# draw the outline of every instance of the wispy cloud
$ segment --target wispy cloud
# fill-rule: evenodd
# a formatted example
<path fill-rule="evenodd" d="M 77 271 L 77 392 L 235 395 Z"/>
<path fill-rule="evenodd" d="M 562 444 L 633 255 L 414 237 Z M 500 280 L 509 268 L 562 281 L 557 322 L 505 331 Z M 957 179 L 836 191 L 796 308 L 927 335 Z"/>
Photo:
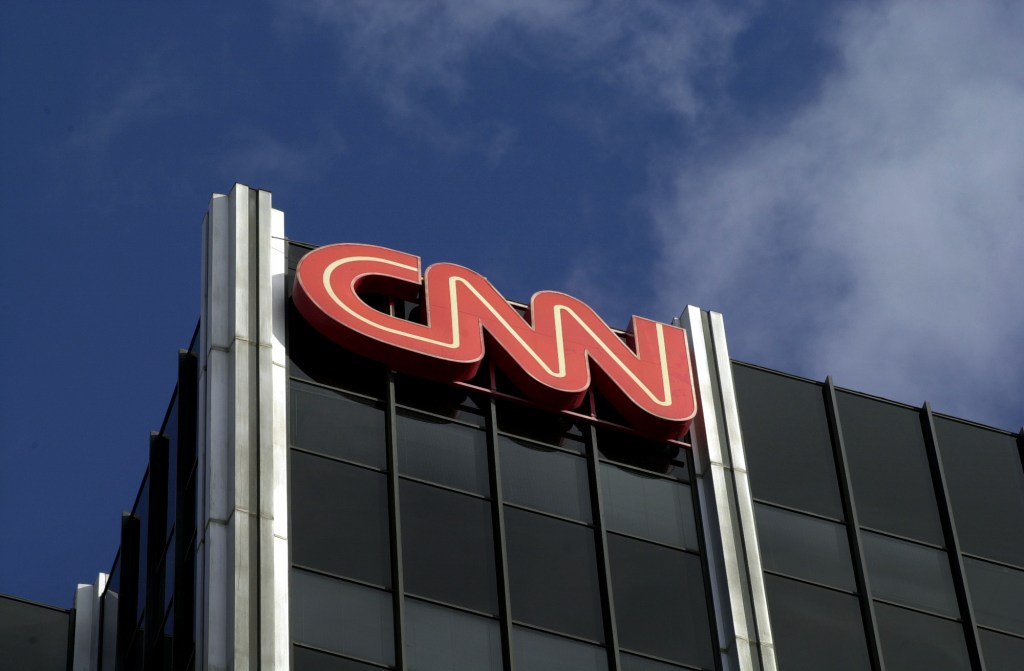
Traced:
<path fill-rule="evenodd" d="M 686 3 L 571 0 L 494 0 L 479 2 L 456 0 L 400 0 L 388 3 L 371 0 L 307 0 L 288 4 L 287 10 L 335 31 L 346 69 L 356 74 L 374 90 L 395 117 L 415 122 L 431 116 L 429 132 L 449 143 L 458 133 L 442 124 L 429 110 L 430 101 L 442 100 L 457 105 L 469 95 L 467 77 L 475 56 L 496 54 L 543 63 L 543 67 L 572 71 L 575 76 L 592 77 L 626 89 L 634 98 L 634 104 L 667 109 L 692 120 L 703 111 L 706 100 L 697 93 L 700 79 L 728 60 L 732 40 L 743 25 L 749 2 L 724 3 L 701 0 Z M 484 143 L 501 145 L 509 137 L 507 125 L 495 129 L 496 140 Z"/>
<path fill-rule="evenodd" d="M 161 70 L 153 64 L 140 72 L 115 91 L 98 97 L 91 111 L 71 138 L 70 142 L 73 147 L 91 152 L 98 152 L 106 149 L 116 136 L 150 121 L 179 113 L 183 108 L 187 98 L 187 89 L 180 79 Z"/>
<path fill-rule="evenodd" d="M 1019 415 L 1024 391 L 1024 272 L 1024 61 L 1019 56 L 1020 35 L 1024 34 L 1024 9 L 1013 3 L 895 2 L 849 12 L 835 37 L 843 66 L 826 81 L 819 99 L 779 130 L 754 137 L 735 152 L 683 168 L 655 218 L 666 251 L 660 277 L 664 309 L 678 308 L 680 297 L 725 312 L 736 352 L 752 360 L 818 376 L 833 373 L 838 383 L 914 403 L 931 398 L 938 409 L 990 421 Z"/>

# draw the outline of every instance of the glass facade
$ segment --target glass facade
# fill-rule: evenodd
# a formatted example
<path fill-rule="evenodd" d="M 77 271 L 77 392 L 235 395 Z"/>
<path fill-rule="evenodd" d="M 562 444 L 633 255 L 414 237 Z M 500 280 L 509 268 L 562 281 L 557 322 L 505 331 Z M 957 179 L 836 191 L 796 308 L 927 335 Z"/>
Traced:
<path fill-rule="evenodd" d="M 741 655 L 733 615 L 745 608 L 767 607 L 777 667 L 783 671 L 815 670 L 1020 669 L 1024 651 L 1024 441 L 1015 435 L 834 387 L 737 362 L 731 364 L 750 501 L 733 480 L 715 490 L 699 432 L 676 441 L 653 441 L 634 432 L 599 394 L 591 391 L 576 412 L 548 412 L 531 402 L 486 358 L 473 380 L 445 384 L 401 374 L 343 350 L 302 320 L 288 298 L 291 274 L 285 277 L 286 383 L 275 402 L 287 402 L 286 460 L 287 534 L 286 557 L 289 637 L 283 646 L 295 671 L 465 671 L 500 669 L 522 671 L 722 671 Z M 161 427 L 150 439 L 150 462 L 132 509 L 122 518 L 122 542 L 99 600 L 95 668 L 105 671 L 191 671 L 202 667 L 203 595 L 226 586 L 203 584 L 210 572 L 196 519 L 205 496 L 198 449 L 199 361 L 192 353 L 181 353 L 178 385 Z M 0 598 L 0 649 L 73 635 L 75 618 L 66 612 L 37 610 L 21 635 L 10 625 L 25 605 Z M 374 308 L 397 316 L 418 315 L 417 301 L 370 296 Z M 723 568 L 748 563 L 739 581 L 746 600 L 736 609 Z M 766 631 L 756 613 L 747 612 L 753 669 L 762 668 L 755 639 Z M 725 377 L 712 381 L 715 402 L 730 403 Z M 289 274 L 308 247 L 288 243 Z M 726 533 L 736 536 L 741 556 L 723 556 Z M 41 669 L 66 665 L 62 654 L 50 654 Z M 254 570 L 246 576 L 255 592 L 263 588 Z M 750 533 L 756 533 L 759 553 L 749 553 Z M 721 445 L 735 450 L 731 428 Z M 763 577 L 765 603 L 752 575 Z"/>
<path fill-rule="evenodd" d="M 295 670 L 401 668 L 413 670 L 502 669 L 716 669 L 714 621 L 700 537 L 699 500 L 689 480 L 686 444 L 644 441 L 602 416 L 542 412 L 528 405 L 485 361 L 484 372 L 469 384 L 450 386 L 409 378 L 355 359 L 328 343 L 292 312 L 289 319 L 289 407 L 292 654 Z M 318 367 L 303 353 L 317 351 L 328 363 L 336 351 L 352 363 L 350 375 L 331 363 Z M 409 303 L 388 306 L 383 300 L 380 309 L 409 310 Z"/>
<path fill-rule="evenodd" d="M 1020 668 L 1024 648 L 1024 472 L 1021 437 L 933 414 L 928 407 L 914 408 L 833 388 L 831 382 L 813 382 L 734 362 L 733 368 L 779 668 L 785 670 L 836 668 L 898 670 Z"/>

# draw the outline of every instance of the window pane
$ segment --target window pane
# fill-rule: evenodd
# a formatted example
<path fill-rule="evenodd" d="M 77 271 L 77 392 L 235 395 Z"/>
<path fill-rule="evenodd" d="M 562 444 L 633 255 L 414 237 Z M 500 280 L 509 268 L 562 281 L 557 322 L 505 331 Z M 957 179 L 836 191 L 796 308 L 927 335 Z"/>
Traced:
<path fill-rule="evenodd" d="M 624 671 L 679 671 L 681 667 L 625 653 L 620 653 L 620 668 Z"/>
<path fill-rule="evenodd" d="M 840 524 L 760 504 L 755 504 L 756 520 L 759 543 L 764 569 L 770 570 L 852 591 L 856 591 L 846 527 Z"/>
<path fill-rule="evenodd" d="M 654 441 L 630 434 L 608 428 L 598 428 L 596 432 L 598 452 L 602 458 L 662 475 L 667 475 L 681 481 L 688 482 L 690 478 L 687 465 L 690 456 L 688 452 L 681 450 L 678 444 L 661 441 Z"/>
<path fill-rule="evenodd" d="M 292 561 L 297 564 L 385 586 L 390 586 L 390 549 L 386 475 L 293 450 L 291 454 L 291 531 Z"/>
<path fill-rule="evenodd" d="M 965 557 L 965 566 L 974 609 L 979 624 L 993 627 L 1024 636 L 1024 571 L 1017 570 Z"/>
<path fill-rule="evenodd" d="M 734 363 L 732 367 L 753 495 L 758 498 L 839 519 L 843 516 L 822 388 L 819 384 L 797 380 Z"/>
<path fill-rule="evenodd" d="M 582 434 L 580 428 L 567 417 L 549 412 L 544 412 L 519 403 L 504 401 L 497 401 L 497 424 L 500 431 L 528 438 L 545 443 L 583 452 Z"/>
<path fill-rule="evenodd" d="M 385 664 L 394 664 L 394 642 L 391 594 L 385 591 L 326 577 L 292 568 L 290 605 L 292 638 L 296 642 Z"/>
<path fill-rule="evenodd" d="M 478 669 L 501 669 L 501 632 L 497 621 L 407 598 L 405 614 L 406 661 L 409 671 L 456 671 Z"/>
<path fill-rule="evenodd" d="M 356 661 L 319 652 L 298 646 L 293 646 L 293 671 L 379 671 L 380 667 Z"/>
<path fill-rule="evenodd" d="M 287 307 L 288 371 L 290 376 L 296 377 L 383 398 L 385 389 L 386 370 L 382 365 L 356 355 L 326 338 L 309 325 L 289 300 Z M 290 293 L 292 276 L 286 284 Z"/>
<path fill-rule="evenodd" d="M 516 620 L 602 642 L 604 637 L 594 534 L 591 528 L 511 508 L 505 508 L 512 615 Z"/>
<path fill-rule="evenodd" d="M 706 668 L 713 666 L 710 626 L 707 615 L 707 600 L 699 556 L 615 535 L 609 533 L 608 541 L 617 628 L 620 647 Z"/>
<path fill-rule="evenodd" d="M 941 418 L 935 418 L 935 425 L 938 443 L 962 551 L 1024 567 L 1024 470 L 1015 437 Z"/>
<path fill-rule="evenodd" d="M 384 412 L 379 405 L 340 393 L 294 382 L 290 389 L 292 400 L 290 411 L 290 444 L 308 450 L 355 461 L 382 469 L 386 467 Z"/>
<path fill-rule="evenodd" d="M 501 436 L 499 440 L 502 494 L 506 501 L 580 520 L 588 523 L 592 520 L 586 460 L 582 457 Z"/>
<path fill-rule="evenodd" d="M 917 671 L 926 669 L 930 671 L 959 671 L 970 668 L 962 627 L 960 623 L 918 613 L 885 604 L 877 603 L 875 609 L 882 650 L 887 671 Z"/>
<path fill-rule="evenodd" d="M 399 411 L 397 423 L 399 470 L 402 474 L 466 490 L 489 495 L 489 486 L 486 434 L 481 430 L 421 415 Z"/>
<path fill-rule="evenodd" d="M 607 671 L 607 653 L 604 648 L 521 627 L 514 627 L 512 635 L 512 649 L 516 671 Z"/>
<path fill-rule="evenodd" d="M 410 481 L 402 481 L 400 487 L 403 565 L 407 592 L 424 596 L 490 613 L 497 613 L 497 592 L 490 502 Z"/>
<path fill-rule="evenodd" d="M 860 671 L 870 668 L 870 664 L 859 601 L 857 597 L 771 575 L 764 575 L 779 670 L 792 671 Z"/>
<path fill-rule="evenodd" d="M 1024 639 L 1013 637 L 984 630 L 979 630 L 979 634 L 985 663 L 987 671 L 1020 671 L 1021 662 L 1024 658 Z"/>
<path fill-rule="evenodd" d="M 914 410 L 844 392 L 838 392 L 837 397 L 852 486 L 861 525 L 880 530 L 941 545 L 943 538 L 919 414 Z"/>
<path fill-rule="evenodd" d="M 608 529 L 638 536 L 667 544 L 694 550 L 698 549 L 698 543 L 691 491 L 689 486 L 672 480 L 644 475 L 640 472 L 603 463 L 600 466 L 602 489 L 602 500 L 604 520 Z"/>
<path fill-rule="evenodd" d="M 483 406 L 486 401 L 481 401 L 471 395 L 462 387 L 440 383 L 398 373 L 395 378 L 396 400 L 398 404 L 457 419 L 482 427 L 485 425 Z"/>
<path fill-rule="evenodd" d="M 863 548 L 873 595 L 877 597 L 914 607 L 926 609 L 952 617 L 959 617 L 959 611 L 954 591 L 948 557 L 945 552 L 868 532 L 864 532 L 862 536 Z"/>

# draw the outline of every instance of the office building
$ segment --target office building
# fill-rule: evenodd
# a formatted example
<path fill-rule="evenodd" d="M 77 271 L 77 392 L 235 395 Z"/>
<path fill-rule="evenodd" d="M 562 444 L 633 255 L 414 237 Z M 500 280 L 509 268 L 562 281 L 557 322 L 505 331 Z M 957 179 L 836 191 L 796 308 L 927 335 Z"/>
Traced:
<path fill-rule="evenodd" d="M 150 438 L 150 462 L 109 571 L 91 585 L 79 585 L 72 613 L 0 598 L 0 639 L 36 668 L 131 669 L 459 670 L 578 671 L 1024 669 L 1024 442 L 1022 436 L 859 393 L 730 360 L 722 315 L 686 307 L 674 328 L 636 319 L 632 333 L 606 331 L 584 305 L 560 294 L 537 295 L 531 305 L 507 302 L 473 271 L 443 264 L 421 281 L 418 262 L 409 254 L 357 244 L 315 248 L 290 241 L 269 193 L 236 185 L 229 195 L 213 197 L 204 225 L 203 304 L 195 338 L 179 356 L 179 379 L 162 426 Z M 11 623 L 37 614 L 39 632 L 67 644 L 67 658 L 38 659 Z"/>

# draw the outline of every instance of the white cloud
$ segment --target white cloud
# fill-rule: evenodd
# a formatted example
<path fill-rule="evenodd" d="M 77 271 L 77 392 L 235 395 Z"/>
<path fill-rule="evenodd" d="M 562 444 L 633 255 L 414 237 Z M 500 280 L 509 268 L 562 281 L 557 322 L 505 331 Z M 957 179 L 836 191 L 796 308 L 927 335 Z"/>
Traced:
<path fill-rule="evenodd" d="M 699 166 L 684 167 L 655 216 L 666 254 L 660 274 L 665 310 L 678 309 L 680 299 L 724 312 L 735 354 L 753 361 L 818 377 L 831 373 L 839 384 L 917 404 L 930 397 L 936 409 L 992 422 L 1020 421 L 1024 378 L 1024 123 L 1024 61 L 1019 56 L 1020 35 L 1024 34 L 1024 6 L 1014 3 L 906 2 L 861 7 L 845 16 L 835 37 L 842 65 L 824 84 L 819 98 L 777 131 L 753 137 L 736 151 Z"/>
<path fill-rule="evenodd" d="M 727 59 L 732 39 L 743 25 L 742 2 L 727 10 L 723 3 L 705 0 L 683 3 L 663 1 L 590 0 L 399 0 L 391 2 L 372 0 L 307 0 L 300 5 L 304 16 L 337 30 L 347 66 L 367 78 L 395 113 L 416 115 L 425 96 L 440 93 L 456 103 L 466 92 L 465 68 L 476 55 L 498 49 L 525 59 L 543 57 L 545 67 L 566 67 L 625 86 L 642 99 L 692 118 L 701 111 L 701 102 L 693 83 L 700 72 Z"/>

